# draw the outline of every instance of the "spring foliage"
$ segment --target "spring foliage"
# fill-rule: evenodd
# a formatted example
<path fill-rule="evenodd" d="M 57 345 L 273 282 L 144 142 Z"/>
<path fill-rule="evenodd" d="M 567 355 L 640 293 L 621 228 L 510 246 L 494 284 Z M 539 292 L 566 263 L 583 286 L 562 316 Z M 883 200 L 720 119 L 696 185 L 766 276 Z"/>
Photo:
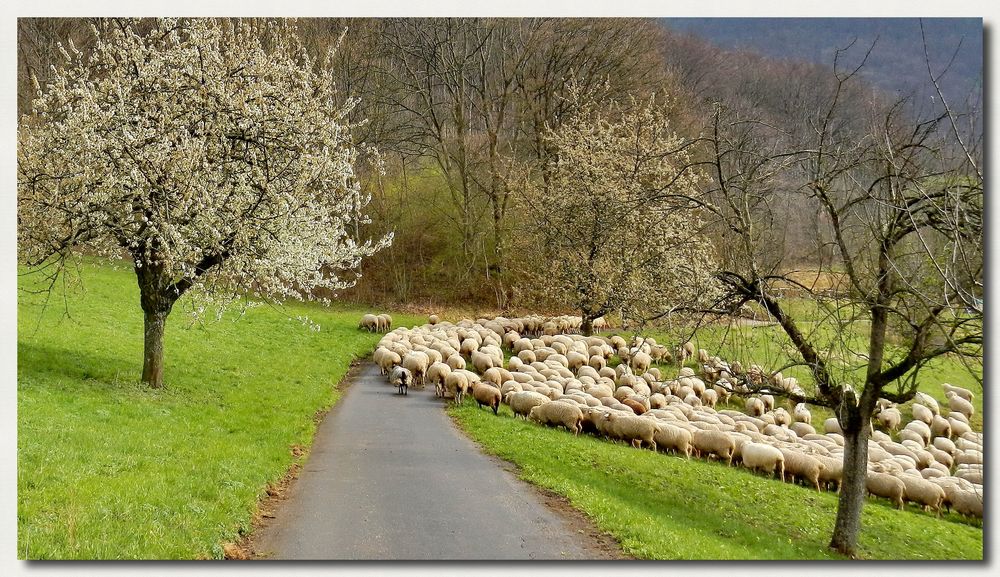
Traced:
<path fill-rule="evenodd" d="M 545 142 L 555 153 L 552 161 L 542 168 L 544 177 L 527 186 L 528 215 L 534 219 L 538 237 L 534 240 L 543 248 L 546 266 L 536 268 L 538 285 L 591 319 L 614 312 L 627 319 L 641 320 L 674 307 L 707 301 L 714 293 L 712 277 L 714 249 L 702 230 L 703 224 L 698 209 L 689 202 L 704 177 L 695 167 L 682 139 L 672 130 L 667 109 L 653 101 L 595 105 L 571 88 L 574 114 L 545 134 Z"/>

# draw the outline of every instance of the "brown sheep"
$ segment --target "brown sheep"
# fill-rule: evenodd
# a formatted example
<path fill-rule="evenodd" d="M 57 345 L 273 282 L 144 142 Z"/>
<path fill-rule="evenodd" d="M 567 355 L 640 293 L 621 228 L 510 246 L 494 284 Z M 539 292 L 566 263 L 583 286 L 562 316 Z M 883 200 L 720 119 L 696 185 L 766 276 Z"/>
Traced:
<path fill-rule="evenodd" d="M 494 414 L 497 415 L 501 399 L 501 393 L 499 389 L 489 384 L 477 382 L 472 384 L 472 393 L 477 405 L 480 409 L 485 405 L 493 410 Z"/>

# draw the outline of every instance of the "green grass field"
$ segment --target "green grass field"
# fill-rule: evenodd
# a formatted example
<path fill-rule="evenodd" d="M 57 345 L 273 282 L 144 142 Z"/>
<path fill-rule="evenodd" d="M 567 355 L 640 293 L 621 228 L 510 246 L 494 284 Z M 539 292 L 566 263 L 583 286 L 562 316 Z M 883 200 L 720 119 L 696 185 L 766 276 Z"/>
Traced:
<path fill-rule="evenodd" d="M 337 401 L 336 386 L 354 357 L 367 355 L 380 337 L 356 329 L 362 310 L 293 304 L 283 311 L 269 307 L 251 308 L 242 319 L 229 312 L 220 322 L 193 325 L 179 304 L 168 320 L 165 342 L 165 389 L 152 390 L 139 384 L 142 349 L 142 320 L 135 277 L 128 266 L 116 270 L 103 263 L 88 260 L 82 268 L 82 285 L 54 294 L 43 313 L 42 296 L 20 291 L 18 307 L 18 557 L 22 559 L 181 559 L 222 557 L 221 544 L 248 532 L 258 500 L 270 484 L 280 479 L 294 462 L 292 446 L 309 447 L 315 428 L 314 415 Z M 305 314 L 322 327 L 315 333 L 293 318 Z M 23 275 L 18 282 L 22 289 L 37 287 L 37 275 Z M 394 315 L 395 324 L 423 322 L 422 318 Z"/>
<path fill-rule="evenodd" d="M 716 559 L 757 560 L 838 558 L 827 548 L 836 512 L 836 495 L 783 483 L 718 463 L 682 458 L 610 442 L 513 419 L 510 410 L 504 405 L 498 417 L 468 401 L 462 406 L 449 409 L 453 418 L 484 450 L 519 466 L 521 478 L 567 497 L 574 506 L 584 512 L 601 529 L 617 538 L 627 554 L 643 559 Z M 896 511 L 884 500 L 870 500 L 864 511 L 859 556 L 868 559 L 983 559 L 983 531 L 952 514 L 938 519 L 911 506 L 905 511 Z"/>

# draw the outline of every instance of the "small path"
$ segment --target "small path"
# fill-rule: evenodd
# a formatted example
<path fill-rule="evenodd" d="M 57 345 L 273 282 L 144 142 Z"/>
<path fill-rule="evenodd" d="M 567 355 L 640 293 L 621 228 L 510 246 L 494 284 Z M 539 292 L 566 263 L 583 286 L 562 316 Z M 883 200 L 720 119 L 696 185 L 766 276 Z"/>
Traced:
<path fill-rule="evenodd" d="M 517 478 L 497 460 L 483 454 L 452 423 L 430 385 L 423 389 L 410 388 L 408 396 L 399 396 L 371 362 L 356 371 L 344 395 L 319 426 L 310 456 L 284 501 L 279 504 L 272 520 L 254 533 L 253 548 L 259 556 L 271 559 L 418 560 L 610 559 L 619 557 L 579 513 L 545 505 L 556 500 Z"/>

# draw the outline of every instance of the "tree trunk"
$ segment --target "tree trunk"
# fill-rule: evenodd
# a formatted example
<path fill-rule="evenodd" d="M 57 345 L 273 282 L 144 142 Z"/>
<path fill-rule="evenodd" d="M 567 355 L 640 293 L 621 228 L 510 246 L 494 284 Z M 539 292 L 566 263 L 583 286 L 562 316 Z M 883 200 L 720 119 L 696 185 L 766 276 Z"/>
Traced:
<path fill-rule="evenodd" d="M 588 315 L 584 314 L 582 317 L 581 333 L 586 337 L 592 336 L 593 332 L 593 319 Z"/>
<path fill-rule="evenodd" d="M 144 351 L 142 381 L 153 388 L 161 388 L 163 384 L 163 337 L 168 311 L 144 311 Z"/>
<path fill-rule="evenodd" d="M 861 515 L 865 503 L 866 489 L 868 443 L 869 430 L 867 426 L 861 426 L 857 423 L 852 423 L 853 426 L 844 427 L 844 441 L 843 472 L 836 519 L 830 547 L 841 553 L 852 557 L 856 556 L 856 547 L 861 524 Z"/>

